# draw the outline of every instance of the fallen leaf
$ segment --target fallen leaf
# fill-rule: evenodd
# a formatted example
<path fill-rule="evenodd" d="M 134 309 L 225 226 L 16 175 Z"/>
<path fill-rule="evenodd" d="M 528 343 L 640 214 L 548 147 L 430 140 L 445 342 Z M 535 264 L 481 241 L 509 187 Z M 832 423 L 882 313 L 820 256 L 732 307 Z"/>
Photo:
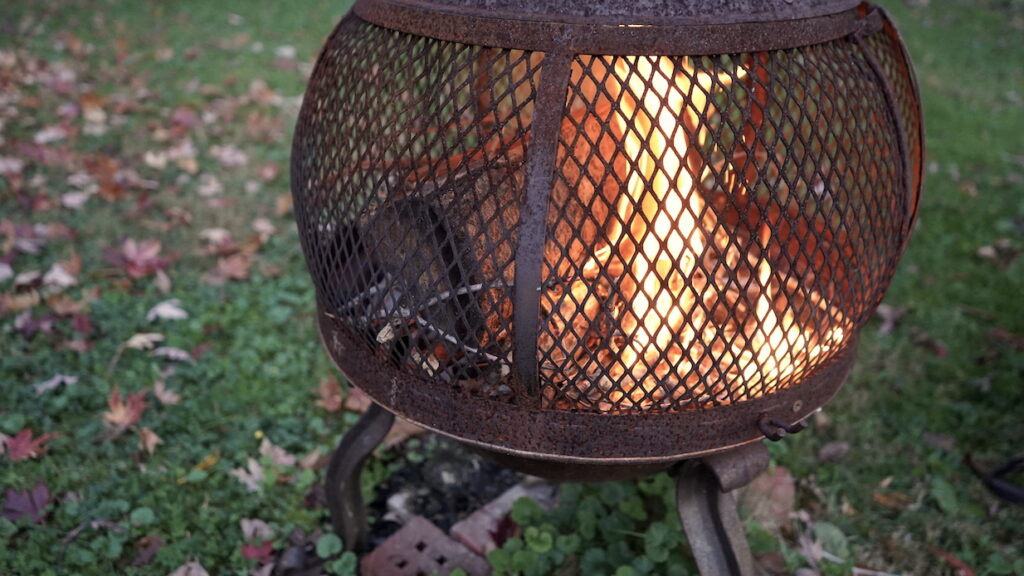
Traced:
<path fill-rule="evenodd" d="M 193 560 L 188 562 L 169 574 L 167 576 L 209 576 L 209 574 L 203 566 L 197 561 Z"/>
<path fill-rule="evenodd" d="M 257 545 L 246 543 L 241 546 L 241 551 L 244 558 L 256 560 L 263 564 L 270 562 L 273 556 L 273 540 L 266 540 Z"/>
<path fill-rule="evenodd" d="M 70 386 L 78 383 L 79 378 L 75 376 L 69 376 L 58 373 L 46 380 L 33 384 L 33 389 L 37 395 L 42 394 L 57 389 L 59 386 L 64 385 Z"/>
<path fill-rule="evenodd" d="M 830 442 L 823 446 L 818 453 L 818 460 L 824 463 L 835 462 L 842 459 L 849 451 L 851 447 L 849 443 L 845 442 Z"/>
<path fill-rule="evenodd" d="M 248 163 L 248 155 L 234 145 L 229 144 L 224 146 L 216 145 L 211 148 L 209 152 L 211 156 L 217 160 L 221 165 L 227 168 L 242 166 Z"/>
<path fill-rule="evenodd" d="M 946 452 L 956 452 L 956 441 L 953 437 L 943 434 L 929 432 L 927 431 L 922 434 L 922 440 L 928 445 Z"/>
<path fill-rule="evenodd" d="M 171 347 L 160 347 L 153 350 L 152 355 L 157 357 L 161 357 L 176 362 L 192 363 L 195 361 L 189 352 L 179 348 Z"/>
<path fill-rule="evenodd" d="M 157 446 L 163 443 L 162 439 L 153 431 L 150 428 L 144 427 L 139 430 L 140 439 L 139 448 L 144 450 L 151 455 L 154 453 Z"/>
<path fill-rule="evenodd" d="M 387 448 L 396 446 L 402 443 L 409 438 L 424 433 L 424 429 L 402 418 L 396 418 L 394 423 L 382 442 L 383 446 Z"/>
<path fill-rule="evenodd" d="M 138 350 L 148 350 L 153 348 L 158 343 L 164 341 L 164 336 L 159 333 L 137 333 L 129 338 L 124 345 L 127 348 Z"/>
<path fill-rule="evenodd" d="M 231 470 L 230 474 L 243 483 L 249 492 L 260 492 L 262 489 L 261 485 L 265 477 L 263 469 L 259 462 L 253 458 L 249 456 L 246 468 L 236 468 Z"/>
<path fill-rule="evenodd" d="M 316 405 L 331 413 L 336 412 L 341 409 L 343 402 L 342 390 L 337 379 L 332 377 L 328 377 L 321 380 L 318 387 Z"/>
<path fill-rule="evenodd" d="M 912 336 L 912 340 L 915 345 L 932 353 L 938 357 L 944 357 L 948 356 L 948 349 L 946 345 L 922 330 L 917 330 Z"/>
<path fill-rule="evenodd" d="M 159 240 L 147 240 L 139 241 L 129 238 L 124 241 L 119 248 L 108 248 L 105 252 L 105 256 L 108 262 L 123 269 L 132 279 L 138 279 L 155 274 L 169 265 L 171 259 L 160 256 L 162 245 Z"/>
<path fill-rule="evenodd" d="M 994 342 L 1010 345 L 1015 351 L 1024 351 L 1024 336 L 1013 333 L 1001 327 L 997 327 L 992 329 L 987 333 L 987 337 Z"/>
<path fill-rule="evenodd" d="M 15 276 L 14 280 L 14 284 L 16 288 L 24 289 L 40 282 L 42 278 L 42 272 L 35 270 L 23 272 Z"/>
<path fill-rule="evenodd" d="M 180 305 L 180 300 L 176 299 L 171 299 L 159 303 L 152 308 L 146 315 L 146 320 L 152 322 L 158 319 L 165 320 L 179 320 L 186 319 L 190 316 Z"/>
<path fill-rule="evenodd" d="M 33 437 L 33 433 L 31 429 L 25 428 L 13 436 L 6 438 L 4 442 L 6 455 L 8 459 L 16 462 L 36 458 L 46 451 L 44 444 L 55 436 L 51 434 L 44 434 L 38 437 Z"/>
<path fill-rule="evenodd" d="M 313 450 L 297 462 L 300 468 L 308 470 L 314 470 L 322 468 L 326 463 L 326 458 L 319 448 Z"/>
<path fill-rule="evenodd" d="M 139 567 L 146 566 L 150 564 L 157 554 L 165 545 L 164 541 L 158 536 L 146 536 L 138 540 L 135 545 L 140 549 L 137 555 L 133 561 L 131 566 Z"/>
<path fill-rule="evenodd" d="M 254 220 L 251 225 L 253 230 L 257 233 L 261 243 L 266 243 L 272 235 L 276 233 L 277 229 L 269 219 L 264 217 L 261 217 Z"/>
<path fill-rule="evenodd" d="M 61 205 L 66 208 L 72 210 L 79 210 L 83 208 L 85 204 L 93 195 L 91 192 L 85 191 L 75 191 L 73 192 L 68 192 L 61 195 L 60 200 Z"/>
<path fill-rule="evenodd" d="M 65 289 L 77 285 L 77 279 L 63 266 L 59 263 L 53 265 L 42 278 L 44 285 L 61 289 Z"/>
<path fill-rule="evenodd" d="M 747 510 L 750 518 L 757 521 L 763 526 L 770 530 L 777 529 L 787 524 L 795 505 L 796 492 L 795 481 L 791 473 L 785 468 L 781 466 L 776 466 L 765 473 L 760 475 L 745 487 L 740 490 L 739 497 L 740 506 Z"/>
<path fill-rule="evenodd" d="M 358 413 L 363 413 L 369 408 L 373 401 L 360 389 L 355 387 L 350 387 L 347 395 L 344 401 L 343 407 L 347 410 Z"/>
<path fill-rule="evenodd" d="M 24 491 L 16 491 L 8 488 L 5 492 L 2 517 L 12 522 L 26 521 L 35 524 L 42 523 L 46 515 L 45 509 L 51 502 L 50 492 L 46 484 L 39 480 L 33 489 Z"/>
<path fill-rule="evenodd" d="M 249 255 L 240 253 L 224 258 L 219 259 L 217 266 L 214 271 L 206 275 L 205 281 L 212 285 L 221 285 L 230 280 L 239 281 L 248 280 L 252 264 L 252 260 Z"/>
<path fill-rule="evenodd" d="M 219 451 L 209 454 L 193 467 L 193 470 L 209 470 L 220 461 L 221 455 Z"/>
<path fill-rule="evenodd" d="M 887 304 L 880 304 L 876 310 L 876 315 L 881 319 L 881 323 L 878 329 L 878 333 L 882 335 L 889 334 L 896 328 L 908 309 L 904 307 L 897 308 Z"/>
<path fill-rule="evenodd" d="M 975 576 L 975 572 L 973 570 L 968 564 L 951 553 L 934 547 L 930 547 L 930 550 L 937 556 L 956 569 L 955 576 Z"/>
<path fill-rule="evenodd" d="M 896 510 L 907 510 L 911 505 L 913 500 L 909 495 L 898 492 L 877 492 L 872 495 L 874 501 L 884 507 Z"/>
<path fill-rule="evenodd" d="M 274 531 L 265 521 L 258 519 L 253 519 L 243 518 L 240 522 L 240 526 L 242 531 L 244 540 L 248 541 L 257 540 L 264 540 L 273 539 L 275 535 Z"/>
<path fill-rule="evenodd" d="M 20 175 L 24 167 L 24 160 L 20 158 L 0 156 L 0 175 Z"/>
<path fill-rule="evenodd" d="M 283 449 L 273 444 L 268 437 L 264 436 L 259 447 L 259 453 L 264 456 L 270 459 L 275 465 L 287 467 L 295 466 L 296 461 L 296 457 Z"/>
<path fill-rule="evenodd" d="M 108 398 L 108 411 L 103 414 L 103 421 L 108 430 L 104 437 L 107 441 L 119 436 L 130 427 L 134 425 L 140 420 L 147 405 L 145 401 L 146 392 L 145 390 L 129 394 L 127 400 L 123 399 L 118 387 L 114 387 Z"/>
<path fill-rule="evenodd" d="M 293 208 L 293 196 L 290 194 L 282 194 L 276 198 L 275 205 L 275 212 L 277 216 L 282 217 L 286 216 L 292 212 Z"/>
<path fill-rule="evenodd" d="M 57 125 L 46 127 L 38 131 L 33 137 L 33 142 L 40 145 L 45 145 L 65 139 L 68 135 L 67 129 L 62 126 Z"/>
<path fill-rule="evenodd" d="M 219 195 L 223 192 L 224 188 L 219 179 L 218 180 L 214 174 L 205 173 L 200 175 L 197 189 L 197 193 L 202 197 L 207 198 Z"/>
<path fill-rule="evenodd" d="M 158 270 L 155 275 L 154 280 L 154 285 L 160 293 L 166 295 L 170 293 L 172 289 L 172 283 L 170 277 L 162 270 Z"/>
<path fill-rule="evenodd" d="M 181 399 L 181 395 L 167 388 L 164 380 L 160 379 L 154 383 L 153 390 L 154 395 L 162 405 L 175 405 L 179 403 Z"/>

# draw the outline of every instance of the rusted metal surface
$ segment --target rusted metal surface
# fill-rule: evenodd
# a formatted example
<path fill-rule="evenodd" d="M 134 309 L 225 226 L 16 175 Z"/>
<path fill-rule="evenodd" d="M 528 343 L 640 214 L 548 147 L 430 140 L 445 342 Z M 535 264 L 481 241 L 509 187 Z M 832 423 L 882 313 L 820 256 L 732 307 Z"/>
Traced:
<path fill-rule="evenodd" d="M 623 21 L 625 3 L 361 0 L 330 37 L 312 76 L 296 130 L 291 164 L 296 220 L 317 294 L 319 323 L 325 346 L 343 372 L 382 406 L 423 426 L 531 466 L 537 461 L 624 467 L 622 473 L 735 447 L 765 437 L 758 422 L 786 429 L 829 400 L 850 371 L 859 331 L 882 298 L 912 228 L 922 182 L 923 140 L 919 98 L 907 56 L 890 21 L 870 5 L 840 1 L 756 3 L 764 9 L 740 13 L 737 2 L 679 3 L 670 19 L 655 2 L 631 5 L 635 20 Z"/>
<path fill-rule="evenodd" d="M 830 399 L 841 386 L 853 365 L 857 341 L 850 341 L 848 348 L 797 385 L 758 399 L 713 409 L 668 413 L 605 414 L 558 410 L 542 410 L 533 406 L 468 397 L 446 385 L 426 382 L 380 363 L 365 353 L 365 344 L 351 337 L 345 328 L 321 314 L 321 340 L 337 367 L 377 403 L 425 428 L 491 452 L 526 460 L 600 466 L 593 472 L 551 468 L 556 479 L 584 473 L 576 479 L 599 478 L 618 465 L 653 465 L 652 470 L 685 459 L 719 452 L 764 439 L 757 423 L 761 414 L 790 423 L 801 421 Z M 526 462 L 513 467 L 537 475 L 544 465 Z M 639 477 L 651 472 L 626 468 L 618 477 Z"/>
<path fill-rule="evenodd" d="M 326 474 L 324 483 L 325 493 L 334 531 L 341 538 L 346 550 L 364 552 L 368 544 L 368 521 L 362 495 L 361 473 L 365 460 L 382 441 L 392 427 L 394 415 L 374 403 L 354 426 L 348 430 L 332 455 Z"/>
<path fill-rule="evenodd" d="M 689 3 L 693 10 L 677 11 L 673 5 L 668 15 L 655 9 L 626 21 L 610 13 L 599 16 L 565 13 L 533 18 L 527 9 L 505 18 L 486 9 L 466 10 L 431 3 L 360 0 L 354 7 L 354 13 L 371 23 L 411 34 L 461 43 L 539 51 L 619 55 L 641 54 L 698 55 L 786 49 L 834 40 L 848 35 L 860 26 L 855 1 L 774 3 L 779 13 L 789 15 L 780 19 L 771 18 L 772 11 L 728 11 L 721 8 L 727 3 L 717 3 L 719 10 L 709 10 L 702 17 L 698 3 Z M 621 6 L 633 6 L 624 2 Z"/>

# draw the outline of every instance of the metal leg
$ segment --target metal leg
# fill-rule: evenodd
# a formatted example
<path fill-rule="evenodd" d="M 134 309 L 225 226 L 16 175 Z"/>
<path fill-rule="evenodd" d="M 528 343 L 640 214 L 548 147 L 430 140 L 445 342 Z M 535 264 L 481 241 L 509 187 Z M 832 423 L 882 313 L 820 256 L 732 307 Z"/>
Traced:
<path fill-rule="evenodd" d="M 357 551 L 365 549 L 368 535 L 368 522 L 361 492 L 361 472 L 365 460 L 382 441 L 394 423 L 394 415 L 374 403 L 351 429 L 344 436 L 333 454 L 326 474 L 325 493 L 333 527 L 337 535 L 342 538 L 346 550 Z"/>
<path fill-rule="evenodd" d="M 761 442 L 731 452 L 713 456 L 703 460 L 684 463 L 679 470 L 677 484 L 677 505 L 684 530 L 702 576 L 755 576 L 755 566 L 737 510 L 734 495 L 724 490 L 732 490 L 749 482 L 767 467 L 768 456 L 766 448 Z"/>

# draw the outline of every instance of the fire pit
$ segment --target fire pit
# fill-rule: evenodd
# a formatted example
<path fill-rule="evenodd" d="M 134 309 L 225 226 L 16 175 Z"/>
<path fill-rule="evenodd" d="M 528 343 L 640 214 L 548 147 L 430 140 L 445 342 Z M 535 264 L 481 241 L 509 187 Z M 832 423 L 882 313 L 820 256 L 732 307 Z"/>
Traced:
<path fill-rule="evenodd" d="M 348 546 L 357 545 L 361 510 L 356 479 L 361 462 L 390 426 L 392 413 L 476 447 L 517 470 L 560 478 L 605 480 L 651 473 L 699 457 L 682 471 L 679 497 L 701 507 L 757 474 L 766 460 L 759 438 L 779 438 L 833 396 L 851 369 L 860 329 L 880 302 L 912 229 L 922 182 L 922 129 L 917 91 L 907 55 L 889 18 L 876 6 L 849 0 L 620 2 L 516 0 L 360 0 L 328 39 L 310 82 L 295 133 L 291 180 L 303 249 L 316 286 L 319 326 L 325 347 L 343 372 L 379 404 L 343 440 L 330 470 L 332 515 Z M 735 525 L 727 541 L 693 534 L 712 525 L 686 525 L 692 544 L 703 537 L 733 572 L 743 569 L 742 534 Z M 716 506 L 705 507 L 704 520 L 721 525 Z M 710 574 L 716 565 L 696 551 L 703 570 Z"/>

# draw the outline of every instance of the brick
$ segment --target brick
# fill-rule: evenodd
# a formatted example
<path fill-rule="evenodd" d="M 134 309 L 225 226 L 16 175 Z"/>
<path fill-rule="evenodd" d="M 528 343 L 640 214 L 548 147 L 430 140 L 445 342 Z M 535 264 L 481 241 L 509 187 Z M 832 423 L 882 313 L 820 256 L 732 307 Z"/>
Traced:
<path fill-rule="evenodd" d="M 450 537 L 428 520 L 420 516 L 414 516 L 398 531 L 362 560 L 361 569 L 362 576 L 419 576 L 425 574 L 448 574 L 457 568 L 461 568 L 470 576 L 489 576 L 490 568 L 486 560 L 472 552 L 464 546 Z"/>

